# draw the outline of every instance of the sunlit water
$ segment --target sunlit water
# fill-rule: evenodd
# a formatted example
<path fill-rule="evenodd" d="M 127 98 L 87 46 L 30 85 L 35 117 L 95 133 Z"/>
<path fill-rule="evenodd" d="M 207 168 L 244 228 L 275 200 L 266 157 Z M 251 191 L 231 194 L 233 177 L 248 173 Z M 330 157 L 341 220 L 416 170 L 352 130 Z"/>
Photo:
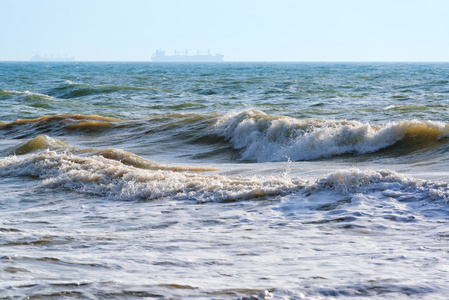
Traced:
<path fill-rule="evenodd" d="M 211 64 L 99 63 L 50 64 L 46 63 L 0 63 L 0 70 L 0 238 L 0 298 L 63 299 L 153 298 L 160 299 L 339 299 L 377 298 L 446 299 L 448 292 L 449 198 L 449 126 L 447 119 L 449 104 L 449 64 L 293 64 L 233 63 Z"/>

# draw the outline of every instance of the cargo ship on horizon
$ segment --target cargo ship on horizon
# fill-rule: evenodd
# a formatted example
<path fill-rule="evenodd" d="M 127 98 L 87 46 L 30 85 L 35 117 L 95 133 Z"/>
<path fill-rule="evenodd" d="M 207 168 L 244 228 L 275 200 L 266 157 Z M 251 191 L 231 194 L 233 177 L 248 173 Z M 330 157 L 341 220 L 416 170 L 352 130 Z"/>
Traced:
<path fill-rule="evenodd" d="M 166 55 L 164 50 L 158 49 L 152 56 L 152 61 L 155 62 L 223 62 L 224 54 L 218 54 L 212 55 L 209 49 L 207 52 L 202 52 L 198 50 L 196 55 L 188 55 L 187 50 L 183 51 L 179 51 L 175 50 L 175 55 Z"/>

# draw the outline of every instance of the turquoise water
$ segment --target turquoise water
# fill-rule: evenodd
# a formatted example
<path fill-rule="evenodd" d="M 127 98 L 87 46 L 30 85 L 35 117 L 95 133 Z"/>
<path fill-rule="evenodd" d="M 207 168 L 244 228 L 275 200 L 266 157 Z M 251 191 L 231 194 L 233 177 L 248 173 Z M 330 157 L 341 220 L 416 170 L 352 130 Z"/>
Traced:
<path fill-rule="evenodd" d="M 235 63 L 217 64 L 86 63 L 58 64 L 33 63 L 2 63 L 0 71 L 2 78 L 2 102 L 8 98 L 9 114 L 2 111 L 2 120 L 14 121 L 16 117 L 39 117 L 45 114 L 67 113 L 96 114 L 130 120 L 140 119 L 159 114 L 169 114 L 177 112 L 225 113 L 231 110 L 258 109 L 272 115 L 284 115 L 296 118 L 325 118 L 354 120 L 377 123 L 414 118 L 422 118 L 437 121 L 446 121 L 440 113 L 447 103 L 448 64 L 318 64 Z"/>
<path fill-rule="evenodd" d="M 275 299 L 340 299 L 370 297 L 444 299 L 447 294 L 447 232 L 449 187 L 448 152 L 449 64 L 321 63 L 227 63 L 215 64 L 77 63 L 0 63 L 0 184 L 3 192 L 0 196 L 1 224 L 0 295 L 7 298 L 48 298 L 52 297 L 98 299 L 110 298 Z"/>

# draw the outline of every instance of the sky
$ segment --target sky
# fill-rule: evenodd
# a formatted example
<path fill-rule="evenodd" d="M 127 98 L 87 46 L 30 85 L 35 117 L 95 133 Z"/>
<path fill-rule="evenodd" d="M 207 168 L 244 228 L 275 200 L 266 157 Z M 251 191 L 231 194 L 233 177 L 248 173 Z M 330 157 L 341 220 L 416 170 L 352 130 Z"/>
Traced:
<path fill-rule="evenodd" d="M 224 54 L 225 61 L 436 61 L 449 61 L 449 0 L 217 0 L 0 0 L 0 61 L 13 61 L 28 60 L 35 55 L 59 57 L 76 57 L 76 61 L 150 61 L 153 54 L 159 47 L 171 55 L 176 50 L 186 50 L 193 55 L 198 50 Z"/>

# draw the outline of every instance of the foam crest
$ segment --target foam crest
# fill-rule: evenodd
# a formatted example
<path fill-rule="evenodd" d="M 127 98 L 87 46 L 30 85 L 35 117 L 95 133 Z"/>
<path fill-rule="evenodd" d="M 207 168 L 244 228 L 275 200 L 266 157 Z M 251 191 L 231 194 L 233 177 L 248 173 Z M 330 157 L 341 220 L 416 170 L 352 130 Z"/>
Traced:
<path fill-rule="evenodd" d="M 84 84 L 83 83 L 70 80 L 66 80 L 65 83 L 65 84 L 70 85 L 86 85 Z"/>
<path fill-rule="evenodd" d="M 57 99 L 53 97 L 46 94 L 39 93 L 35 92 L 32 92 L 28 90 L 21 91 L 13 90 L 0 90 L 0 96 L 5 95 L 3 96 L 7 96 L 14 95 L 23 96 L 30 99 L 45 100 L 53 101 L 57 101 Z"/>
<path fill-rule="evenodd" d="M 40 186 L 51 188 L 64 188 L 119 200 L 138 200 L 169 199 L 194 200 L 200 202 L 221 202 L 272 198 L 295 194 L 306 196 L 324 190 L 332 190 L 341 194 L 365 194 L 376 193 L 384 197 L 395 198 L 399 201 L 433 200 L 438 199 L 448 200 L 449 196 L 449 187 L 447 183 L 422 180 L 406 176 L 390 170 L 364 170 L 354 169 L 338 171 L 314 180 L 308 180 L 290 177 L 284 174 L 267 176 L 257 175 L 248 175 L 232 176 L 217 174 L 204 174 L 183 170 L 174 171 L 154 163 L 148 162 L 151 168 L 135 167 L 143 163 L 136 157 L 126 157 L 124 162 L 116 156 L 120 153 L 109 154 L 114 160 L 101 155 L 84 156 L 47 150 L 28 156 L 12 156 L 0 160 L 0 177 L 23 176 L 37 177 L 42 180 Z M 132 158 L 140 163 L 133 162 Z"/>
<path fill-rule="evenodd" d="M 28 176 L 39 177 L 43 180 L 41 186 L 56 188 L 64 188 L 122 200 L 145 200 L 169 198 L 176 198 L 194 200 L 201 202 L 212 201 L 231 201 L 283 195 L 297 189 L 301 182 L 283 176 L 261 177 L 256 176 L 246 177 L 227 177 L 219 175 L 205 175 L 188 172 L 175 172 L 167 170 L 145 170 L 126 165 L 118 161 L 105 158 L 101 156 L 94 156 L 84 157 L 71 154 L 59 153 L 52 151 L 44 151 L 27 157 L 10 157 L 0 160 L 0 176 Z"/>
<path fill-rule="evenodd" d="M 219 169 L 208 167 L 181 165 L 180 166 L 174 165 L 164 165 L 153 162 L 130 152 L 115 148 L 99 149 L 80 149 L 69 144 L 61 140 L 44 135 L 39 135 L 8 150 L 9 155 L 21 155 L 28 154 L 42 150 L 51 150 L 68 152 L 79 155 L 101 156 L 105 158 L 121 162 L 125 165 L 132 166 L 138 168 L 150 170 L 168 170 L 181 172 L 186 171 L 201 172 L 216 171 Z"/>
<path fill-rule="evenodd" d="M 347 170 L 342 170 L 332 173 L 325 177 L 316 180 L 314 184 L 307 186 L 306 191 L 313 192 L 317 190 L 330 189 L 337 191 L 343 194 L 349 194 L 381 192 L 383 196 L 395 198 L 401 201 L 420 200 L 428 198 L 431 199 L 449 199 L 449 187 L 448 183 L 431 181 L 418 179 L 406 176 L 391 170 L 361 170 L 355 168 Z"/>
<path fill-rule="evenodd" d="M 218 134 L 228 139 L 235 148 L 241 150 L 242 158 L 246 160 L 254 160 L 258 162 L 292 160 L 312 160 L 346 154 L 361 154 L 372 153 L 391 146 L 402 141 L 414 144 L 423 143 L 423 148 L 428 143 L 432 143 L 446 136 L 449 131 L 449 125 L 441 122 L 412 120 L 377 126 L 361 123 L 356 121 L 305 119 L 300 120 L 284 116 L 271 116 L 259 111 L 251 110 L 226 115 L 217 121 L 215 128 Z"/>

